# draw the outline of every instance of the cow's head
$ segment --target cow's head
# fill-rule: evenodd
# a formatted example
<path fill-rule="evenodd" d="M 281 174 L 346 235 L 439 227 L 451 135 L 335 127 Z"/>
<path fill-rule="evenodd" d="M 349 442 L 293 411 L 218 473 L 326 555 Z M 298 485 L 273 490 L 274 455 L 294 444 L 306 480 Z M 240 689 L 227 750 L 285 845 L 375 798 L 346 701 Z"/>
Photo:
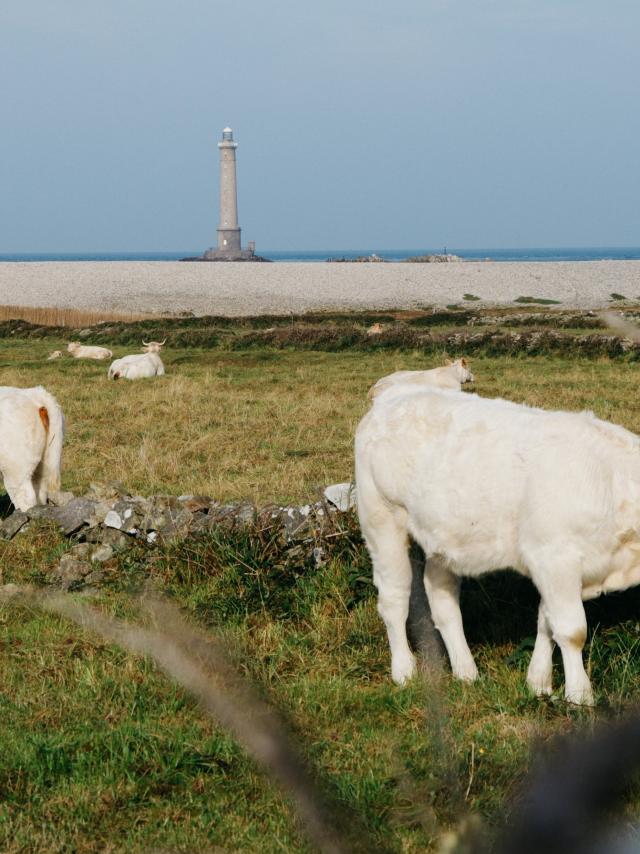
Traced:
<path fill-rule="evenodd" d="M 162 347 L 166 342 L 166 337 L 163 342 L 158 342 L 154 341 L 150 342 L 142 342 L 143 346 L 143 350 L 147 353 L 158 353 Z"/>

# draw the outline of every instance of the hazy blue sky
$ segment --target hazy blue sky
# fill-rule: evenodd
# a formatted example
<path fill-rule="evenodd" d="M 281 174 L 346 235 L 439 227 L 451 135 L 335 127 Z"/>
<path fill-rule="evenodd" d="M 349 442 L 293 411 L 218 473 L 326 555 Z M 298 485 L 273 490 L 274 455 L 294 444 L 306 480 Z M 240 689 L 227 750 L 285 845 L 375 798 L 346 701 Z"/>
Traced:
<path fill-rule="evenodd" d="M 0 252 L 203 249 L 215 243 L 218 220 L 218 141 L 223 125 L 231 124 L 238 142 L 239 217 L 244 240 L 255 239 L 259 249 L 581 246 L 640 244 L 640 111 L 638 107 L 640 4 L 635 0 L 400 0 L 325 0 L 310 4 L 297 0 L 0 0 Z"/>

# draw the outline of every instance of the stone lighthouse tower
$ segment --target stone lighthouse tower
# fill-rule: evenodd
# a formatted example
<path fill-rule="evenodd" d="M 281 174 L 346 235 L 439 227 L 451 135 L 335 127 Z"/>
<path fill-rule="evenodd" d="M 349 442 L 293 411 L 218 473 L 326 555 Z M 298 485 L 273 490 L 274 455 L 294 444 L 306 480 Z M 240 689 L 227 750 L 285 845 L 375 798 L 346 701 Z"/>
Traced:
<path fill-rule="evenodd" d="M 241 230 L 238 224 L 237 203 L 236 152 L 237 144 L 233 139 L 233 130 L 229 127 L 224 127 L 222 139 L 218 144 L 220 155 L 220 224 L 217 230 L 218 239 L 217 244 L 218 252 L 234 254 L 241 252 Z"/>
<path fill-rule="evenodd" d="M 261 261 L 268 260 L 255 255 L 254 244 L 250 241 L 248 249 L 243 250 L 241 244 L 241 230 L 238 223 L 237 200 L 236 156 L 237 143 L 233 140 L 233 130 L 229 127 L 225 127 L 222 134 L 222 140 L 218 142 L 220 157 L 220 223 L 217 229 L 217 248 L 208 249 L 201 258 L 191 258 L 183 260 L 224 261 Z"/>

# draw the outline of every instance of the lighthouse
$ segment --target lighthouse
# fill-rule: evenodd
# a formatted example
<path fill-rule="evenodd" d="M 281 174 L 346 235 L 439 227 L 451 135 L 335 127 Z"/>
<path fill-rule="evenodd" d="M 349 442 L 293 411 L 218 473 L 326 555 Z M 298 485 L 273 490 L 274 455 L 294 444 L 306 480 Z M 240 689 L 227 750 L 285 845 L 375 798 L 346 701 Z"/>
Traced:
<path fill-rule="evenodd" d="M 233 130 L 229 127 L 224 127 L 222 134 L 222 139 L 218 144 L 220 155 L 220 224 L 217 230 L 218 239 L 217 244 L 217 252 L 235 254 L 241 251 L 241 230 L 238 224 L 237 196 L 236 155 L 237 144 L 233 138 Z"/>
<path fill-rule="evenodd" d="M 234 141 L 233 132 L 230 127 L 225 127 L 222 132 L 222 138 L 218 143 L 220 162 L 220 214 L 219 225 L 217 229 L 217 247 L 208 249 L 200 258 L 187 258 L 182 260 L 197 261 L 264 261 L 268 259 L 255 255 L 253 242 L 249 242 L 249 248 L 243 250 L 241 243 L 241 231 L 238 221 L 236 160 L 237 142 Z"/>

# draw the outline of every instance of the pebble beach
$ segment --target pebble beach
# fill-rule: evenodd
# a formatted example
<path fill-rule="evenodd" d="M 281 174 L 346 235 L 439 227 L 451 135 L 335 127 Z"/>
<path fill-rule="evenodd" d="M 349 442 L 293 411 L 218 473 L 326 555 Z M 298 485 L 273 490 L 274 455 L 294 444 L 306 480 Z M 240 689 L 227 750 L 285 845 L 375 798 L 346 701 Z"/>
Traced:
<path fill-rule="evenodd" d="M 633 301 L 640 301 L 640 261 L 526 262 L 473 262 L 416 264 L 404 263 L 200 263 L 125 261 L 81 262 L 0 262 L 0 304 L 78 309 L 92 311 L 171 314 L 180 312 L 234 316 L 279 313 L 299 313 L 317 310 L 407 309 L 465 303 L 465 294 L 480 298 L 473 305 L 514 305 L 519 296 L 558 301 L 558 308 L 600 308 L 611 304 L 612 292 Z"/>

